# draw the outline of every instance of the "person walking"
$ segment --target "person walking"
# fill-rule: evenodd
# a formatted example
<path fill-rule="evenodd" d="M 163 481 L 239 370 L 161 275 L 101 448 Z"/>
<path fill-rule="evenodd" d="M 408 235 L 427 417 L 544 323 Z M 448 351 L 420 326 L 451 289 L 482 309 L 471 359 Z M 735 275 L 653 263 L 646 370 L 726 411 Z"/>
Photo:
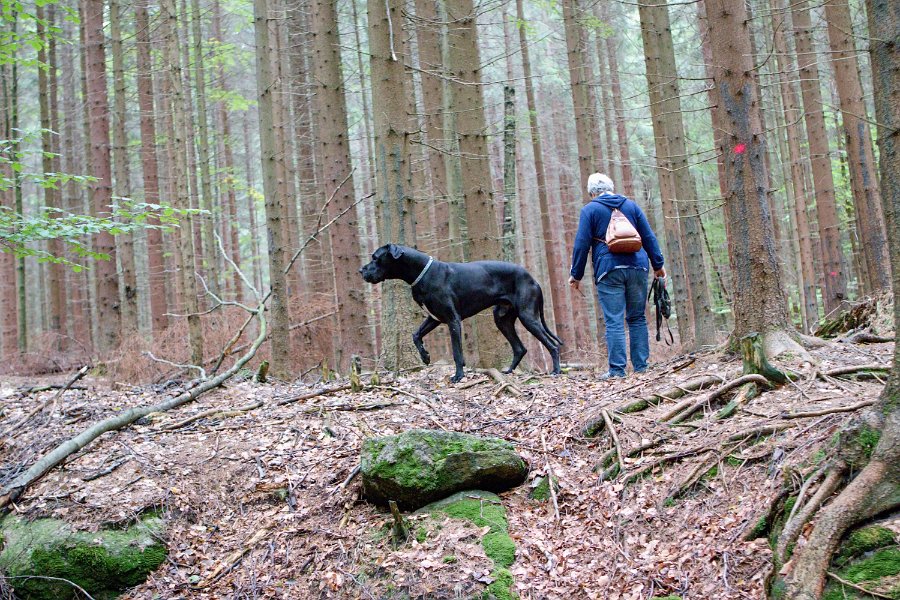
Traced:
<path fill-rule="evenodd" d="M 665 279 L 664 258 L 655 235 L 643 211 L 633 200 L 614 193 L 614 184 L 606 174 L 594 173 L 588 178 L 587 189 L 591 199 L 581 210 L 578 228 L 574 243 L 569 285 L 578 291 L 585 269 L 589 249 L 592 253 L 594 279 L 605 322 L 609 369 L 600 379 L 625 377 L 626 359 L 625 323 L 627 322 L 630 341 L 630 357 L 635 373 L 646 371 L 649 355 L 649 336 L 645 313 L 649 269 L 651 264 L 657 278 Z M 616 237 L 624 232 L 631 234 L 628 239 L 620 240 Z"/>

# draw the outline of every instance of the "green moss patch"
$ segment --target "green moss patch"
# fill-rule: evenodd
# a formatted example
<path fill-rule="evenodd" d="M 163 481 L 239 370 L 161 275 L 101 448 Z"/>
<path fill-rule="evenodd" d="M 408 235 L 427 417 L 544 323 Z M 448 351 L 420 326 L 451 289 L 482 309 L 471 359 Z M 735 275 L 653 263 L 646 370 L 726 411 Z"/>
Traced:
<path fill-rule="evenodd" d="M 851 532 L 841 544 L 834 562 L 839 566 L 847 564 L 850 560 L 868 552 L 896 544 L 893 531 L 882 526 L 869 526 Z"/>
<path fill-rule="evenodd" d="M 104 530 L 95 533 L 76 531 L 63 521 L 54 519 L 41 519 L 30 522 L 11 515 L 0 521 L 3 543 L 0 553 L 0 570 L 10 577 L 18 597 L 28 600 L 66 600 L 77 597 L 75 588 L 66 582 L 47 579 L 25 579 L 30 576 L 52 577 L 73 582 L 83 588 L 95 598 L 111 598 L 128 588 L 142 583 L 166 558 L 166 546 L 158 540 L 164 529 L 162 519 L 152 515 L 126 529 Z"/>
<path fill-rule="evenodd" d="M 897 584 L 897 578 L 900 574 L 900 548 L 893 546 L 862 554 L 861 558 L 853 559 L 850 564 L 836 573 L 843 579 L 866 588 L 875 589 L 877 585 L 880 594 L 900 599 L 900 588 Z M 870 596 L 831 580 L 823 596 L 823 600 L 842 600 L 846 598 L 869 598 Z M 884 541 L 886 537 L 884 533 L 870 532 L 855 538 L 852 533 L 842 546 L 841 556 L 844 552 L 844 546 L 853 543 L 858 548 Z M 868 527 L 853 533 L 882 528 L 877 527 Z M 893 588 L 887 592 L 882 589 L 886 583 L 889 587 L 893 583 Z"/>
<path fill-rule="evenodd" d="M 421 509 L 416 513 L 442 513 L 453 518 L 466 520 L 481 528 L 487 527 L 489 530 L 482 539 L 482 546 L 487 556 L 494 562 L 494 571 L 490 574 L 494 580 L 487 588 L 483 595 L 484 600 L 511 600 L 518 597 L 513 590 L 513 576 L 508 570 L 515 560 L 515 543 L 508 534 L 508 523 L 505 510 L 498 496 L 488 492 L 473 490 L 458 493 L 445 499 L 428 505 Z"/>

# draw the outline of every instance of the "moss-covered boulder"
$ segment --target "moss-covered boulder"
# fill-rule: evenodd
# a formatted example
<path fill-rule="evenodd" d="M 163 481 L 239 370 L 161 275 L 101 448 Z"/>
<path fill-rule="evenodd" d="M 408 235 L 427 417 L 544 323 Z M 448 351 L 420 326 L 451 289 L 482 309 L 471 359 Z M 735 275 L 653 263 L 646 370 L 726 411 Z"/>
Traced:
<path fill-rule="evenodd" d="M 508 532 L 508 523 L 505 510 L 499 497 L 492 493 L 479 490 L 466 490 L 417 510 L 417 514 L 445 514 L 449 517 L 469 521 L 481 528 L 489 528 L 481 540 L 485 554 L 494 562 L 494 569 L 491 574 L 492 581 L 483 592 L 482 600 L 512 600 L 518 597 L 513 589 L 513 578 L 509 568 L 515 560 L 515 544 Z"/>
<path fill-rule="evenodd" d="M 97 600 L 115 598 L 126 589 L 142 583 L 165 559 L 167 551 L 160 539 L 164 529 L 163 522 L 159 517 L 148 517 L 125 529 L 113 529 L 96 532 L 77 531 L 65 522 L 57 519 L 40 519 L 30 522 L 13 515 L 9 515 L 0 521 L 0 572 L 11 578 L 17 597 L 27 600 L 65 600 L 84 597 L 68 582 L 77 584 Z"/>
<path fill-rule="evenodd" d="M 496 438 L 485 438 L 460 433 L 431 430 L 412 430 L 399 435 L 369 439 L 363 444 L 361 466 L 364 496 L 372 502 L 383 506 L 393 499 L 403 510 L 413 510 L 462 490 L 479 489 L 501 492 L 523 483 L 527 475 L 527 466 L 510 443 Z"/>

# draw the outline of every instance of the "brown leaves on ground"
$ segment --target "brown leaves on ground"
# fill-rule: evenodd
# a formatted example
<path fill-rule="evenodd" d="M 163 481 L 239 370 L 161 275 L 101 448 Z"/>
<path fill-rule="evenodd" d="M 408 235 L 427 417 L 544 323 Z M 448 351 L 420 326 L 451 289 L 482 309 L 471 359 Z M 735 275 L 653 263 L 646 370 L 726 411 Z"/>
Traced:
<path fill-rule="evenodd" d="M 810 378 L 761 395 L 729 419 L 715 421 L 712 406 L 684 427 L 671 428 L 657 422 L 673 402 L 630 415 L 613 415 L 623 452 L 674 430 L 675 435 L 665 443 L 625 461 L 626 475 L 659 458 L 695 450 L 627 486 L 623 476 L 599 483 L 599 458 L 612 447 L 606 432 L 595 439 L 580 439 L 580 426 L 587 417 L 701 375 L 739 368 L 738 358 L 703 354 L 688 367 L 674 371 L 684 358 L 655 366 L 649 373 L 611 382 L 596 382 L 597 373 L 579 371 L 555 378 L 517 374 L 512 378 L 525 394 L 515 398 L 486 376 L 471 375 L 460 389 L 446 383 L 453 367 L 439 365 L 388 384 L 408 394 L 384 388 L 356 393 L 345 391 L 279 406 L 278 401 L 324 386 L 234 383 L 170 414 L 158 415 L 124 431 L 105 435 L 30 489 L 14 509 L 30 517 L 58 516 L 86 529 L 124 523 L 151 509 L 163 509 L 168 519 L 169 560 L 145 584 L 128 593 L 130 598 L 476 598 L 491 579 L 491 562 L 483 553 L 474 524 L 410 515 L 411 541 L 396 550 L 390 545 L 390 515 L 361 501 L 359 479 L 338 490 L 358 462 L 361 441 L 367 436 L 394 434 L 414 427 L 446 429 L 502 437 L 512 442 L 531 465 L 531 479 L 550 470 L 558 480 L 559 522 L 551 503 L 528 499 L 528 484 L 503 495 L 518 558 L 511 568 L 520 598 L 649 598 L 671 594 L 722 599 L 763 598 L 763 581 L 771 565 L 767 542 L 739 539 L 781 487 L 786 468 L 807 468 L 822 457 L 830 439 L 854 414 L 844 413 L 792 420 L 792 427 L 768 438 L 725 443 L 730 435 L 781 420 L 781 414 L 854 404 L 878 396 L 881 382 Z M 0 443 L 0 484 L 7 482 L 49 448 L 123 407 L 158 402 L 163 388 L 116 388 L 88 380 L 89 390 L 68 390 L 61 400 Z M 814 351 L 820 372 L 843 365 L 890 361 L 893 345 L 834 345 Z M 22 396 L 13 385 L 25 380 L 0 385 L 0 427 L 18 419 L 54 391 Z M 162 426 L 212 408 L 227 410 L 262 399 L 264 406 L 237 416 L 203 419 L 169 432 Z M 725 448 L 714 467 L 679 499 L 666 500 L 690 474 Z M 114 465 L 109 474 L 85 481 Z"/>

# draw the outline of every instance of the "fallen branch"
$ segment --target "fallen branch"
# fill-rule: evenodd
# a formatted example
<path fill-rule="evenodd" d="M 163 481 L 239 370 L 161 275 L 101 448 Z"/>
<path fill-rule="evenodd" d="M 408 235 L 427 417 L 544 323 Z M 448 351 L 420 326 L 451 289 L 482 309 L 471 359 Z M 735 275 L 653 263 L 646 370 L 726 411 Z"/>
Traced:
<path fill-rule="evenodd" d="M 861 586 L 848 581 L 844 579 L 832 572 L 826 570 L 826 574 L 836 580 L 841 584 L 854 589 L 872 597 L 890 600 L 894 600 L 897 596 L 888 596 L 867 589 Z"/>
<path fill-rule="evenodd" d="M 320 396 L 339 392 L 352 389 L 350 383 L 331 388 L 327 388 L 313 392 L 279 400 L 276 404 L 280 406 L 300 401 L 305 401 Z"/>
<path fill-rule="evenodd" d="M 836 377 L 853 374 L 867 372 L 889 372 L 892 366 L 874 363 L 870 364 L 853 366 L 847 366 L 833 369 L 828 371 L 817 373 L 820 378 L 824 378 L 825 376 Z"/>
<path fill-rule="evenodd" d="M 106 432 L 118 430 L 153 412 L 164 412 L 191 402 L 201 395 L 219 386 L 243 368 L 253 357 L 266 338 L 267 328 L 264 307 L 261 303 L 256 310 L 256 316 L 259 321 L 259 334 L 250 349 L 243 355 L 227 370 L 211 379 L 203 381 L 197 386 L 163 402 L 153 405 L 133 408 L 122 411 L 114 416 L 94 424 L 72 438 L 63 442 L 22 473 L 0 491 L 0 510 L 4 509 L 21 496 L 26 489 L 73 454 L 84 448 L 98 437 Z"/>
<path fill-rule="evenodd" d="M 317 413 L 325 410 L 340 411 L 368 411 L 398 405 L 394 402 L 371 402 L 373 403 L 359 404 L 355 405 L 346 403 L 331 405 L 319 404 L 303 407 L 300 412 L 307 413 Z"/>
<path fill-rule="evenodd" d="M 767 425 L 741 431 L 733 434 L 726 438 L 726 441 L 734 441 L 745 440 L 751 437 L 772 435 L 779 432 L 790 428 L 794 426 L 793 424 L 783 423 L 785 424 Z"/>
<path fill-rule="evenodd" d="M 545 436 L 543 430 L 541 432 L 541 438 L 544 455 L 546 471 L 552 503 L 554 510 L 554 518 L 556 523 L 558 524 L 560 520 L 560 515 L 558 501 L 554 483 L 554 477 L 551 465 L 548 456 Z"/>
<path fill-rule="evenodd" d="M 72 385 L 84 377 L 88 372 L 90 367 L 85 365 L 65 384 L 52 396 L 31 411 L 21 419 L 10 426 L 0 434 L 0 438 L 6 437 L 10 433 L 16 430 L 29 421 L 33 417 L 41 412 L 49 405 L 56 402 Z"/>
<path fill-rule="evenodd" d="M 224 561 L 220 562 L 208 577 L 193 587 L 193 589 L 202 589 L 207 587 L 216 581 L 223 575 L 230 570 L 248 553 L 252 550 L 254 546 L 269 535 L 271 526 L 268 525 L 258 530 L 242 547 L 229 555 Z"/>
<path fill-rule="evenodd" d="M 224 410 L 220 408 L 214 408 L 201 412 L 177 422 L 163 426 L 161 429 L 169 431 L 181 428 L 204 418 L 211 417 L 220 417 L 218 418 L 238 416 L 254 409 L 261 407 L 264 403 L 260 400 L 244 406 L 229 410 Z"/>
<path fill-rule="evenodd" d="M 132 457 L 129 456 L 119 460 L 107 467 L 89 474 L 82 477 L 82 481 L 89 482 L 100 478 L 110 474 L 123 465 L 130 461 Z"/>
<path fill-rule="evenodd" d="M 329 495 L 332 495 L 341 490 L 345 489 L 360 472 L 361 470 L 361 465 L 357 465 L 343 482 L 337 486 L 331 491 Z"/>
<path fill-rule="evenodd" d="M 852 405 L 837 407 L 815 411 L 811 411 L 792 413 L 787 413 L 779 416 L 783 419 L 794 419 L 816 417 L 831 414 L 847 412 L 853 412 L 862 408 L 876 404 L 878 400 L 874 399 L 860 402 Z"/>
<path fill-rule="evenodd" d="M 517 397 L 523 394 L 522 390 L 509 380 L 495 368 L 488 368 L 486 369 L 476 369 L 476 372 L 487 375 L 501 386 L 494 395 L 496 396 L 505 389 L 508 389 L 512 395 Z"/>
<path fill-rule="evenodd" d="M 625 453 L 625 457 L 631 458 L 647 450 L 655 448 L 672 439 L 673 435 L 665 435 L 653 440 L 649 440 L 636 447 L 629 450 Z M 602 482 L 615 477 L 624 467 L 620 467 L 620 463 L 616 462 L 606 469 L 600 476 L 599 481 Z M 608 463 L 616 453 L 616 449 L 612 448 L 600 458 L 600 467 L 607 465 Z"/>

